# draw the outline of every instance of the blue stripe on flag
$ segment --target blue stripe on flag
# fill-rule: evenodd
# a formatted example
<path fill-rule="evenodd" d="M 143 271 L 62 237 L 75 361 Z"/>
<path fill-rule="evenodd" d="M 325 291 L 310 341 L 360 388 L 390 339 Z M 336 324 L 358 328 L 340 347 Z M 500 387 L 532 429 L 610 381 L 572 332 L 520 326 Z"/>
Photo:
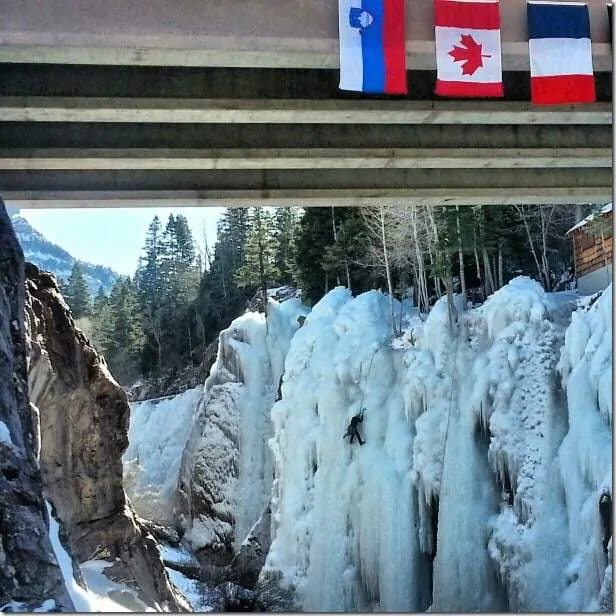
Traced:
<path fill-rule="evenodd" d="M 386 73 L 385 72 L 385 59 L 383 33 L 384 13 L 383 0 L 362 0 L 362 8 L 370 13 L 374 17 L 374 22 L 368 27 L 363 30 L 362 35 L 363 75 L 363 91 L 368 92 L 383 92 L 385 88 Z"/>
<path fill-rule="evenodd" d="M 541 4 L 529 2 L 527 10 L 529 39 L 550 38 L 590 38 L 590 28 L 588 7 L 584 5 L 558 4 Z"/>

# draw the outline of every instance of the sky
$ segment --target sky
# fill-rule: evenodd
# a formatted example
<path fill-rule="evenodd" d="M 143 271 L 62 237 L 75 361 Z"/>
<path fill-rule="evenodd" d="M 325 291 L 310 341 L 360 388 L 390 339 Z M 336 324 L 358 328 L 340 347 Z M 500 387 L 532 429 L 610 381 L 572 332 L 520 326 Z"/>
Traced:
<path fill-rule="evenodd" d="M 182 208 L 142 207 L 138 208 L 61 209 L 21 209 L 20 214 L 38 231 L 50 241 L 65 249 L 75 258 L 95 264 L 108 266 L 119 274 L 132 276 L 135 272 L 144 243 L 147 229 L 154 216 L 158 215 L 164 226 L 170 213 L 181 214 L 187 218 L 195 241 L 203 253 L 206 241 L 211 251 L 216 241 L 216 228 L 217 222 L 225 208 L 217 207 L 186 207 Z"/>

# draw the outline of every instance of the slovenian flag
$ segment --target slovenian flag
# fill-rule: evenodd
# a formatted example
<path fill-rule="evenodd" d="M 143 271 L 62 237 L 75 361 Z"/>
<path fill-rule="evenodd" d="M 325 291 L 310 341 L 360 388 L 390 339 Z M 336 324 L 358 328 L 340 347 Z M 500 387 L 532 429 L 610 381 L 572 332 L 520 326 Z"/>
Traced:
<path fill-rule="evenodd" d="M 441 96 L 456 97 L 503 97 L 499 2 L 495 0 L 434 0 L 437 71 L 436 94 Z"/>
<path fill-rule="evenodd" d="M 527 7 L 529 42 L 531 85 L 531 101 L 536 104 L 553 104 L 586 103 L 596 101 L 593 70 L 588 6 L 584 3 L 558 3 L 543 1 L 529 1 Z"/>
<path fill-rule="evenodd" d="M 372 93 L 403 94 L 407 93 L 405 38 L 404 21 L 404 0 L 339 0 L 340 64 L 340 89 Z"/>

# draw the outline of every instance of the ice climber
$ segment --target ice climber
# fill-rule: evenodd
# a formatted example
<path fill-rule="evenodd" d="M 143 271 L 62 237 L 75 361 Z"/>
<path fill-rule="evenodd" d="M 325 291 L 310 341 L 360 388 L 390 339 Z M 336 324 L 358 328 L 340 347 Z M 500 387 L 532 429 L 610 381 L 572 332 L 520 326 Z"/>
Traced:
<path fill-rule="evenodd" d="M 359 433 L 357 424 L 363 422 L 364 411 L 362 410 L 360 414 L 354 415 L 351 419 L 347 431 L 343 437 L 344 438 L 348 436 L 350 437 L 350 443 L 352 444 L 356 436 L 360 445 L 364 444 Z"/>
<path fill-rule="evenodd" d="M 603 540 L 602 544 L 603 550 L 606 554 L 608 551 L 608 544 L 612 535 L 612 501 L 611 496 L 608 492 L 604 492 L 601 496 L 599 502 L 599 511 L 603 528 Z"/>

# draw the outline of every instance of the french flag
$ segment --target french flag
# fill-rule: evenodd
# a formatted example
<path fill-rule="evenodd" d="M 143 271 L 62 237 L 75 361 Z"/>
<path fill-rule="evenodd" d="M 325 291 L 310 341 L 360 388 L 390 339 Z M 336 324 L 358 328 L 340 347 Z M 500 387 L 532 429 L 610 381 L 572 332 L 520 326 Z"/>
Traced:
<path fill-rule="evenodd" d="M 586 3 L 563 3 L 543 1 L 529 1 L 527 7 L 531 84 L 531 102 L 537 104 L 557 104 L 588 103 L 596 100 L 592 60 L 589 13 Z"/>
<path fill-rule="evenodd" d="M 340 89 L 370 93 L 407 94 L 405 37 L 404 22 L 405 24 L 404 0 L 339 0 L 340 66 Z"/>

